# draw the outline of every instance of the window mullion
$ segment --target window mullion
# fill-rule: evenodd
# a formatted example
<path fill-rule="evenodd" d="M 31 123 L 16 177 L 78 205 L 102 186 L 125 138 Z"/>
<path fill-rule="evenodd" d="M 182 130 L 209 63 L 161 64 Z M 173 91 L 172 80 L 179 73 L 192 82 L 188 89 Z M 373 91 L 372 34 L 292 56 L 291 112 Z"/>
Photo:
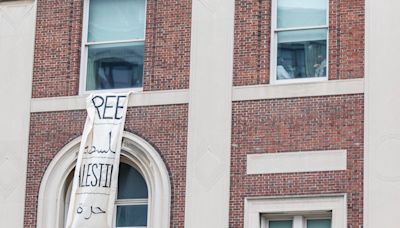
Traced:
<path fill-rule="evenodd" d="M 138 42 L 142 42 L 146 40 L 143 39 L 130 39 L 126 40 L 122 40 L 108 41 L 92 42 L 88 42 L 85 44 L 86 46 L 100 44 L 117 44 L 121 43 Z"/>
<path fill-rule="evenodd" d="M 305 225 L 304 218 L 303 216 L 294 216 L 293 219 L 293 228 L 305 228 L 304 225 Z"/>
<path fill-rule="evenodd" d="M 299 27 L 283 28 L 275 28 L 274 30 L 275 32 L 290 31 L 306 30 L 321 29 L 327 29 L 328 27 L 328 25 L 322 25 L 320 26 L 311 26 Z"/>
<path fill-rule="evenodd" d="M 148 203 L 148 199 L 126 199 L 122 200 L 116 200 L 115 204 L 120 206 L 127 205 L 147 205 Z"/>

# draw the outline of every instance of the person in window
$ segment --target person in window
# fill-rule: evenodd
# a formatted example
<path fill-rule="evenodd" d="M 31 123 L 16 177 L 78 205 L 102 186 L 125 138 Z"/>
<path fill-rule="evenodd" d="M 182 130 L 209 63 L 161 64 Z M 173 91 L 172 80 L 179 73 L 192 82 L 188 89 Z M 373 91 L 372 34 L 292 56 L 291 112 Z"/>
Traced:
<path fill-rule="evenodd" d="M 282 58 L 279 58 L 278 61 L 277 72 L 277 76 L 278 80 L 285 79 L 290 79 L 292 78 L 290 74 L 287 71 L 284 66 L 283 67 L 284 62 Z"/>
<path fill-rule="evenodd" d="M 315 77 L 321 77 L 326 76 L 326 59 L 321 55 L 320 54 L 317 58 L 318 63 L 314 65 L 315 71 Z"/>

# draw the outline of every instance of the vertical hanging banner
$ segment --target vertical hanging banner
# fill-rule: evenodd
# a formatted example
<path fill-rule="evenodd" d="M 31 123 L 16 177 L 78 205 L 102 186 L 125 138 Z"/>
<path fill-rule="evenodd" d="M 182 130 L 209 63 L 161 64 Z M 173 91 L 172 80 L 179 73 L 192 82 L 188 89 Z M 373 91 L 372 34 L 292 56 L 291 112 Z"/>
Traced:
<path fill-rule="evenodd" d="M 87 116 L 75 170 L 67 220 L 67 228 L 112 228 L 115 198 L 116 196 L 121 145 L 129 94 L 130 93 L 120 94 L 107 93 L 109 94 L 90 95 L 87 100 Z"/>

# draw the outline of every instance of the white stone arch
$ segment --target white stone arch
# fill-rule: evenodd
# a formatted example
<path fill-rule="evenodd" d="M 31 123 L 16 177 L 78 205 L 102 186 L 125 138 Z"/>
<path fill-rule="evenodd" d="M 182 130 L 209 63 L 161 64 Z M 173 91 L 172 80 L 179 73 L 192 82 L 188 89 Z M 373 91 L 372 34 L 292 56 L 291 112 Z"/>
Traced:
<path fill-rule="evenodd" d="M 150 144 L 140 137 L 134 134 L 124 131 L 121 155 L 138 167 L 146 180 L 148 187 L 149 193 L 148 228 L 169 228 L 170 223 L 171 186 L 168 171 L 161 157 L 155 149 Z M 68 186 L 66 182 L 68 176 L 75 166 L 81 138 L 80 136 L 70 142 L 61 149 L 50 163 L 42 179 L 40 187 L 38 199 L 37 220 L 37 228 L 62 228 L 64 223 L 64 211 L 65 193 Z"/>

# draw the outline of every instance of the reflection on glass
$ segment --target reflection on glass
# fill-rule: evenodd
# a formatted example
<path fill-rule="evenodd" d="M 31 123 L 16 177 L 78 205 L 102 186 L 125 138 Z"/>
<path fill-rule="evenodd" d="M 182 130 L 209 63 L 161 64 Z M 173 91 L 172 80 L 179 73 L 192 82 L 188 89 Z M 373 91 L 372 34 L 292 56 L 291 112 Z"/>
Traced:
<path fill-rule="evenodd" d="M 309 27 L 307 26 L 319 26 L 326 25 L 327 21 L 327 0 L 278 0 L 277 28 Z"/>
<path fill-rule="evenodd" d="M 89 12 L 88 41 L 90 42 L 109 41 L 135 39 L 144 39 L 145 21 L 145 0 L 90 0 Z"/>
<path fill-rule="evenodd" d="M 87 71 L 86 90 L 110 89 L 123 88 L 142 87 L 143 75 L 144 49 L 144 42 L 136 42 L 132 43 L 105 44 L 93 45 L 88 46 L 88 58 Z"/>
<path fill-rule="evenodd" d="M 121 163 L 120 165 L 118 181 L 119 185 L 118 186 L 118 193 L 117 198 L 120 199 L 143 199 L 148 198 L 148 191 L 146 183 L 142 175 L 135 169 L 131 166 L 124 163 Z"/>
<path fill-rule="evenodd" d="M 302 78 L 321 77 L 325 77 L 327 74 L 327 44 L 326 40 L 327 34 L 327 29 L 317 29 L 313 30 L 306 30 L 282 32 L 278 33 L 278 42 L 277 65 L 277 80 Z"/>
<path fill-rule="evenodd" d="M 283 220 L 281 221 L 269 221 L 269 228 L 292 228 L 292 220 Z"/>
<path fill-rule="evenodd" d="M 130 205 L 128 206 L 117 206 L 116 219 L 116 226 L 119 227 L 127 227 L 146 226 L 147 224 L 147 205 Z"/>
<path fill-rule="evenodd" d="M 307 220 L 307 228 L 331 228 L 331 220 L 329 219 L 312 219 Z"/>

